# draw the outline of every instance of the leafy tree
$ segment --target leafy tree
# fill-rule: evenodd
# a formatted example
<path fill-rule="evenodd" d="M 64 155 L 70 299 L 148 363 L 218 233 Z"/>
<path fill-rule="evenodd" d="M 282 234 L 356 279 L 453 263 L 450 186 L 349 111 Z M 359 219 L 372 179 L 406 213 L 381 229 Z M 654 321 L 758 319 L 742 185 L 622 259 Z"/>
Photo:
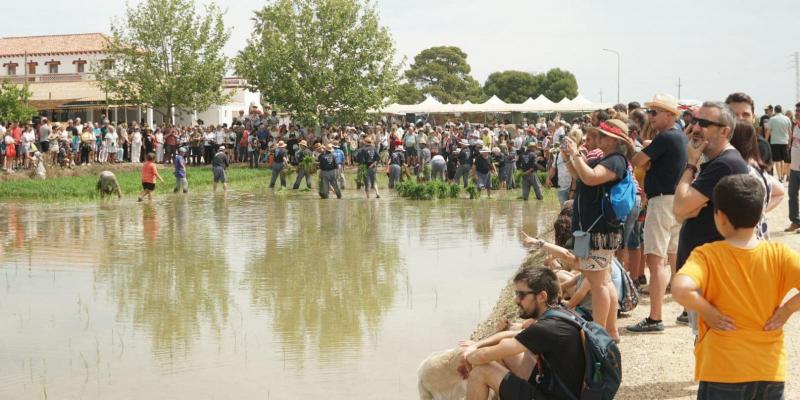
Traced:
<path fill-rule="evenodd" d="M 5 79 L 0 86 L 0 121 L 11 122 L 25 122 L 30 121 L 33 116 L 37 114 L 36 110 L 28 105 L 28 101 L 32 95 L 28 88 L 27 84 L 20 86 L 13 84 L 10 80 Z"/>
<path fill-rule="evenodd" d="M 236 72 L 250 83 L 252 88 L 260 91 L 263 99 L 276 104 L 285 109 L 297 120 L 307 125 L 316 125 L 325 117 L 348 121 L 356 121 L 364 117 L 368 109 L 381 106 L 386 98 L 391 98 L 396 90 L 399 66 L 394 64 L 395 48 L 388 29 L 380 25 L 377 11 L 365 0 L 276 0 L 255 13 L 253 37 L 234 60 Z"/>
<path fill-rule="evenodd" d="M 571 72 L 557 68 L 552 68 L 545 75 L 542 83 L 539 89 L 539 93 L 543 94 L 552 101 L 557 102 L 566 97 L 573 98 L 578 95 L 578 87 L 576 78 Z"/>
<path fill-rule="evenodd" d="M 214 104 L 223 104 L 229 97 L 223 94 L 222 87 L 227 61 L 222 51 L 230 35 L 223 22 L 223 13 L 214 5 L 205 6 L 205 15 L 197 14 L 193 0 L 145 0 L 136 6 L 127 8 L 124 19 L 112 21 L 111 28 L 112 35 L 106 49 L 109 61 L 98 65 L 95 69 L 99 84 L 114 100 L 165 108 L 171 111 L 170 106 L 187 110 L 204 110 Z"/>
<path fill-rule="evenodd" d="M 470 76 L 471 68 L 466 60 L 467 56 L 460 48 L 452 46 L 442 46 L 425 49 L 415 57 L 414 62 L 405 73 L 407 80 L 412 84 L 420 88 L 421 93 L 431 95 L 444 103 L 461 103 L 467 100 L 475 102 L 481 101 L 482 97 L 480 83 Z"/>
<path fill-rule="evenodd" d="M 424 100 L 424 96 L 420 90 L 416 88 L 413 84 L 409 83 L 405 83 L 398 86 L 397 92 L 395 98 L 396 101 L 401 104 L 416 104 Z"/>
<path fill-rule="evenodd" d="M 488 96 L 495 95 L 506 102 L 513 103 L 522 103 L 529 97 L 535 98 L 544 79 L 541 75 L 535 75 L 527 72 L 517 71 L 503 71 L 490 74 L 483 88 L 483 92 Z"/>

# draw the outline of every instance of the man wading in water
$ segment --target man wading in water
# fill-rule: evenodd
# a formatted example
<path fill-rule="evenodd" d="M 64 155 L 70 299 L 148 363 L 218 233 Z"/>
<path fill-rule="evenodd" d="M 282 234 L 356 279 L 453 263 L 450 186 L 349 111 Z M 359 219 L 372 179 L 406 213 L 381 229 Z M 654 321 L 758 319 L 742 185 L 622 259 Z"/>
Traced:
<path fill-rule="evenodd" d="M 369 198 L 370 189 L 375 189 L 376 198 L 380 198 L 376 186 L 376 166 L 379 159 L 378 153 L 372 145 L 373 143 L 372 139 L 366 138 L 364 141 L 364 147 L 361 148 L 357 154 L 356 159 L 360 167 L 363 165 L 366 169 L 364 176 L 364 181 L 366 198 Z"/>

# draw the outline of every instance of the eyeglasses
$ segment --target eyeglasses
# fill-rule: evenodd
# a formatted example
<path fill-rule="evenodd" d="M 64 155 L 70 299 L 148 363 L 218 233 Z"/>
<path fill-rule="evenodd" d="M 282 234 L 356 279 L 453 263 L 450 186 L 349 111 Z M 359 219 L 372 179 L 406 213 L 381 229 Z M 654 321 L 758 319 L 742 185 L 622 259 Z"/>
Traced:
<path fill-rule="evenodd" d="M 650 109 L 646 111 L 649 116 L 655 117 L 658 113 L 658 110 L 654 109 Z"/>
<path fill-rule="evenodd" d="M 524 299 L 527 295 L 536 293 L 532 291 L 523 291 L 515 290 L 514 293 L 516 298 L 520 300 Z"/>
<path fill-rule="evenodd" d="M 710 126 L 726 127 L 727 125 L 701 118 L 695 117 L 692 122 L 692 124 L 697 124 L 702 128 L 706 128 Z"/>

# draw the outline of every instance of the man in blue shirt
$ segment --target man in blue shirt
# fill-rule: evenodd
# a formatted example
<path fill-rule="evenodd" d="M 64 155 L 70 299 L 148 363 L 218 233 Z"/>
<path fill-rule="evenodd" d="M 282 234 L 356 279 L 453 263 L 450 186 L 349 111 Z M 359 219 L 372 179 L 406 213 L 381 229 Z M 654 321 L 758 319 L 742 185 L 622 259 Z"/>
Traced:
<path fill-rule="evenodd" d="M 343 171 L 345 159 L 345 155 L 338 144 L 333 144 L 333 154 L 335 158 L 337 165 L 337 181 L 341 190 L 345 189 L 346 178 L 344 178 Z"/>
<path fill-rule="evenodd" d="M 174 174 L 176 178 L 176 184 L 173 192 L 177 194 L 180 189 L 184 193 L 188 193 L 188 181 L 186 175 L 186 162 L 185 155 L 187 150 L 184 146 L 178 149 L 178 153 L 175 157 L 174 164 Z"/>

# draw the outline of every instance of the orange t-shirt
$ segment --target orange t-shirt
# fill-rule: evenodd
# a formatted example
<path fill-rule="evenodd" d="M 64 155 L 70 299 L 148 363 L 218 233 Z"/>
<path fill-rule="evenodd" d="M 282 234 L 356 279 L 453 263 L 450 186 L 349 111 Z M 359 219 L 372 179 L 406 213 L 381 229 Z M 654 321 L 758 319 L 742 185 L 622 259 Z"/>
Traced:
<path fill-rule="evenodd" d="M 733 319 L 736 330 L 730 331 L 711 330 L 700 316 L 698 323 L 699 333 L 695 348 L 695 380 L 724 383 L 737 383 L 757 381 L 775 381 L 782 382 L 786 380 L 787 362 L 783 330 L 765 331 L 763 327 L 791 289 L 800 287 L 800 255 L 783 244 L 774 242 L 762 242 L 753 249 L 736 248 L 723 240 L 695 248 L 678 274 L 690 277 L 699 285 L 701 295 L 722 313 Z"/>
<path fill-rule="evenodd" d="M 143 183 L 155 183 L 155 177 L 157 173 L 157 169 L 156 165 L 152 162 L 148 161 L 144 163 L 142 171 L 142 175 L 141 179 Z"/>

